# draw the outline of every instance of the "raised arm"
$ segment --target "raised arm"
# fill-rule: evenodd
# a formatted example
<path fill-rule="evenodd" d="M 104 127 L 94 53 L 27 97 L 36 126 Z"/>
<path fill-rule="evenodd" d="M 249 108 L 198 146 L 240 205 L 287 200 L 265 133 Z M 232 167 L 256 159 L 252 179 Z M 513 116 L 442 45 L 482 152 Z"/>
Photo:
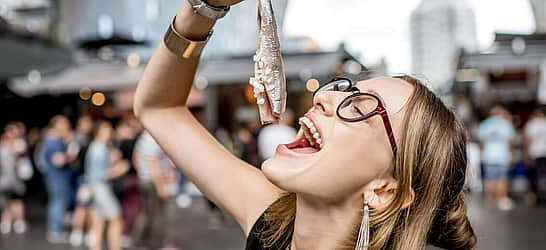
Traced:
<path fill-rule="evenodd" d="M 198 58 L 183 59 L 172 53 L 161 43 L 149 62 L 137 89 L 134 107 L 135 113 L 147 129 L 191 181 L 211 200 L 231 214 L 240 225 L 246 235 L 256 219 L 270 203 L 279 197 L 280 191 L 265 178 L 259 170 L 246 164 L 225 150 L 192 115 L 186 105 L 186 101 L 191 88 L 198 63 Z M 188 39 L 196 41 L 204 40 L 215 23 L 209 19 L 194 13 L 188 2 L 184 1 L 183 5 L 176 15 L 174 27 L 177 32 Z M 219 6 L 235 4 L 241 0 L 208 0 L 210 4 Z"/>

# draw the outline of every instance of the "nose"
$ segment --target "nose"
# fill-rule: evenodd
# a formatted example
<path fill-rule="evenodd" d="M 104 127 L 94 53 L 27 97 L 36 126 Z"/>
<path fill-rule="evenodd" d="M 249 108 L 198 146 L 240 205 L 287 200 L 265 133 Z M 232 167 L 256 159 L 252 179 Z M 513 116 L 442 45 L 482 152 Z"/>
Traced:
<path fill-rule="evenodd" d="M 325 115 L 327 116 L 331 116 L 335 114 L 335 112 L 333 104 L 333 98 L 331 94 L 326 91 L 318 91 L 320 92 L 316 93 L 313 99 L 313 108 Z"/>

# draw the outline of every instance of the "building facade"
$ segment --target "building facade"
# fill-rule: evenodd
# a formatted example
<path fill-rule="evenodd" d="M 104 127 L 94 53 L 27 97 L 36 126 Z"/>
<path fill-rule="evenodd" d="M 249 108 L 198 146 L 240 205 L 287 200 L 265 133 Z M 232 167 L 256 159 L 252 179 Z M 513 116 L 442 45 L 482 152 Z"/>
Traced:
<path fill-rule="evenodd" d="M 77 1 L 69 0 L 59 0 L 59 14 L 60 18 L 58 24 L 60 39 L 66 43 L 70 44 L 85 40 L 108 39 L 117 36 L 136 41 L 146 41 L 154 45 L 160 40 L 182 2 L 178 0 L 81 0 Z M 219 21 L 215 27 L 213 36 L 207 45 L 205 56 L 227 56 L 247 53 L 256 49 L 257 45 L 257 1 L 244 1 L 231 10 L 226 17 Z M 280 33 L 282 35 L 282 28 L 288 0 L 273 1 Z"/>
<path fill-rule="evenodd" d="M 532 8 L 535 20 L 536 27 L 536 31 L 541 33 L 546 32 L 546 1 L 544 0 L 529 0 Z"/>
<path fill-rule="evenodd" d="M 454 1 L 448 0 L 422 0 L 418 7 L 411 13 L 410 25 L 412 57 L 412 67 L 413 73 L 420 75 L 424 75 L 430 82 L 431 87 L 440 94 L 447 92 L 450 88 L 456 67 L 455 60 L 460 49 L 472 52 L 477 51 L 477 44 L 475 18 L 474 12 L 465 0 Z"/>

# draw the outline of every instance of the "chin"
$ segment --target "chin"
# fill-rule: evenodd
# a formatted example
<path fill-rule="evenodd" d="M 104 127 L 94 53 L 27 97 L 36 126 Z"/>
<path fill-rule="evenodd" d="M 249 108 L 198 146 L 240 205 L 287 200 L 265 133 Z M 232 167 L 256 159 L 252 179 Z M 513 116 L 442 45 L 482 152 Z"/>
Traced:
<path fill-rule="evenodd" d="M 283 157 L 284 156 L 275 155 L 274 157 L 266 161 L 262 165 L 262 171 L 265 177 L 272 183 L 279 188 L 288 192 L 296 192 L 300 189 L 302 184 L 307 175 L 307 170 L 312 167 L 310 162 L 303 161 L 300 159 L 294 159 Z"/>
<path fill-rule="evenodd" d="M 284 190 L 286 190 L 282 185 L 282 176 L 283 176 L 280 164 L 275 158 L 277 157 L 275 155 L 274 157 L 267 160 L 263 162 L 262 167 L 262 171 L 265 177 L 272 183 L 278 187 Z"/>

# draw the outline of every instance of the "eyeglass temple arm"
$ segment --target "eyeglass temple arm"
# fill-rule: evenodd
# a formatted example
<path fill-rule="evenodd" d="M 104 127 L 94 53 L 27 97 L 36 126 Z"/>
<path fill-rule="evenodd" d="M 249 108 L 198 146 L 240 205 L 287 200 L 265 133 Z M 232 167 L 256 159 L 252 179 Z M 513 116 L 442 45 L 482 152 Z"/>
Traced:
<path fill-rule="evenodd" d="M 382 110 L 378 113 L 381 115 L 388 137 L 390 143 L 393 151 L 394 156 L 398 155 L 397 154 L 397 147 L 396 142 L 391 124 L 388 117 L 387 113 L 385 109 L 380 109 Z"/>

